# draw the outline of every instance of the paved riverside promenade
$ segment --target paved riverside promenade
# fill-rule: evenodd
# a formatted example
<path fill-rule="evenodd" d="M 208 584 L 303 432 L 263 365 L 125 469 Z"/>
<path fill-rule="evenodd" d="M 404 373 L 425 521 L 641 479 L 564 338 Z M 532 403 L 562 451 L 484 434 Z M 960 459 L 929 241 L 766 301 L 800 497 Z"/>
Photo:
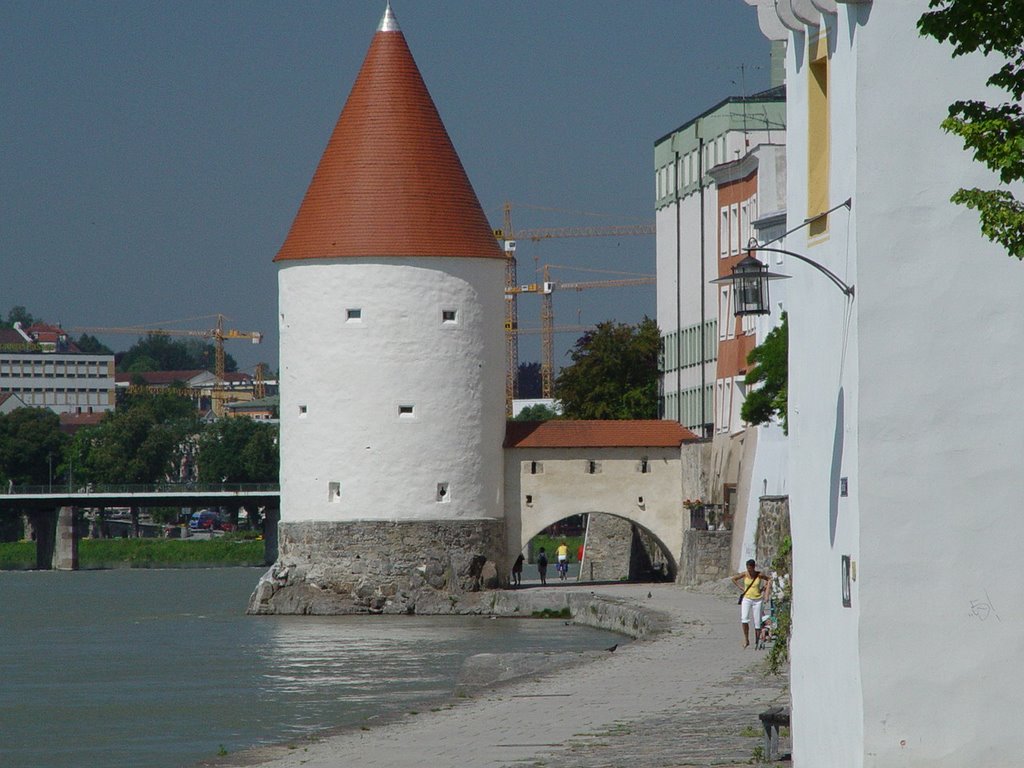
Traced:
<path fill-rule="evenodd" d="M 629 584 L 565 586 L 551 583 L 546 587 L 524 584 L 524 590 L 569 590 L 630 601 L 667 615 L 669 630 L 651 639 L 629 642 L 589 663 L 473 693 L 470 698 L 454 698 L 434 711 L 411 713 L 366 730 L 348 730 L 317 740 L 255 750 L 212 764 L 259 766 L 266 768 L 421 768 L 471 768 L 519 766 L 567 768 L 694 766 L 747 766 L 763 741 L 758 713 L 773 705 L 786 704 L 785 678 L 764 676 L 764 651 L 742 648 L 735 595 L 698 593 L 672 585 Z M 783 754 L 790 751 L 787 737 L 781 744 Z"/>

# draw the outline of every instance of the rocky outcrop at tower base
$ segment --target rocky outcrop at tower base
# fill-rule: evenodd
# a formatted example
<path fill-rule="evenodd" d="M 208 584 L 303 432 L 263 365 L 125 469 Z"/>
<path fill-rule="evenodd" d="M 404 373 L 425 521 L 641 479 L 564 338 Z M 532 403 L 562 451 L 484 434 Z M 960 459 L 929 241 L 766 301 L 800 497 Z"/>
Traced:
<path fill-rule="evenodd" d="M 474 593 L 503 586 L 500 575 L 508 572 L 503 560 L 505 532 L 503 520 L 296 522 L 279 524 L 279 559 L 261 579 L 250 599 L 248 614 L 304 614 L 327 615 L 370 613 L 397 614 L 439 614 L 467 612 L 459 604 Z"/>

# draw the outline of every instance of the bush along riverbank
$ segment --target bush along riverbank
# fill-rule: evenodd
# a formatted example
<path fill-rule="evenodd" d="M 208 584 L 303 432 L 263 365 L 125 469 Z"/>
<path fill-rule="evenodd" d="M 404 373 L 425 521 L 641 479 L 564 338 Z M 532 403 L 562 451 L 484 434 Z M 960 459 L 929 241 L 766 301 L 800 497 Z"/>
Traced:
<path fill-rule="evenodd" d="M 220 567 L 225 566 L 264 566 L 264 544 L 262 540 L 236 538 L 226 536 L 208 540 L 145 539 L 83 539 L 79 541 L 79 569 Z M 33 542 L 0 543 L 0 570 L 29 570 L 35 568 L 36 548 Z"/>

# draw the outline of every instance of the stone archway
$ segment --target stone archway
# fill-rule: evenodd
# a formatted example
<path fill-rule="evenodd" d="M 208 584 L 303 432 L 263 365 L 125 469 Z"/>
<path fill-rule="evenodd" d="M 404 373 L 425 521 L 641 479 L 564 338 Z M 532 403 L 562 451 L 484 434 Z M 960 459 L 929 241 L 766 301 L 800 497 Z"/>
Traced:
<path fill-rule="evenodd" d="M 678 568 L 678 563 L 666 544 L 658 535 L 630 516 L 594 510 L 566 514 L 539 526 L 536 522 L 528 528 L 524 527 L 520 539 L 521 549 L 526 550 L 531 540 L 561 521 L 582 514 L 587 518 L 583 561 L 579 565 L 579 581 L 619 582 L 624 581 L 674 581 Z M 576 565 L 577 554 L 574 550 L 571 557 Z"/>

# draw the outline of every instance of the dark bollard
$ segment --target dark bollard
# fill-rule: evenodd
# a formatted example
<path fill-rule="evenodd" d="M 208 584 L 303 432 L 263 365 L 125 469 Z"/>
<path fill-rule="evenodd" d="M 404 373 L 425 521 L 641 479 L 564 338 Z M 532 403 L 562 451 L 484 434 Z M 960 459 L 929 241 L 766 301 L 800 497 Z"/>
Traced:
<path fill-rule="evenodd" d="M 54 509 L 31 511 L 29 514 L 36 544 L 36 570 L 50 570 L 53 566 L 58 510 Z"/>
<path fill-rule="evenodd" d="M 268 507 L 264 510 L 263 529 L 263 535 L 265 551 L 265 565 L 272 565 L 276 562 L 278 554 L 278 524 L 280 520 L 280 511 L 278 508 Z"/>

